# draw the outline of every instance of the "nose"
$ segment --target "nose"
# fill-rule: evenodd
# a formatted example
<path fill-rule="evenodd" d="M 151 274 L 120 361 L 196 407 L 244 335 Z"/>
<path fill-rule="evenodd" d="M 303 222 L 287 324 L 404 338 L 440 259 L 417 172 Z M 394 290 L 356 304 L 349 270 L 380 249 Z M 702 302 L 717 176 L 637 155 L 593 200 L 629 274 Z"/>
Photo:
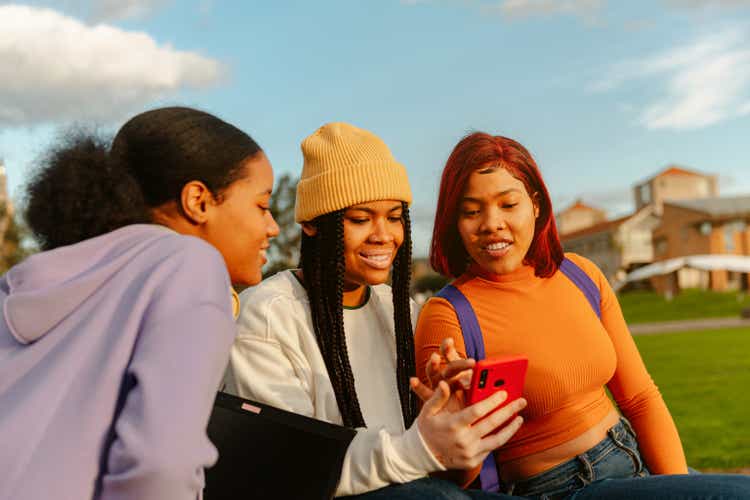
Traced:
<path fill-rule="evenodd" d="M 485 233 L 490 233 L 505 229 L 508 227 L 503 212 L 497 207 L 488 207 L 487 209 L 482 211 L 482 218 L 481 216 L 479 231 Z"/>
<path fill-rule="evenodd" d="M 267 237 L 272 238 L 278 236 L 280 232 L 280 229 L 278 225 L 270 211 L 268 213 L 269 222 L 267 228 Z"/>
<path fill-rule="evenodd" d="M 375 221 L 372 232 L 369 237 L 370 242 L 377 243 L 388 243 L 393 242 L 395 238 L 394 234 L 390 230 L 389 226 L 387 223 L 387 218 L 383 217 L 378 217 Z"/>

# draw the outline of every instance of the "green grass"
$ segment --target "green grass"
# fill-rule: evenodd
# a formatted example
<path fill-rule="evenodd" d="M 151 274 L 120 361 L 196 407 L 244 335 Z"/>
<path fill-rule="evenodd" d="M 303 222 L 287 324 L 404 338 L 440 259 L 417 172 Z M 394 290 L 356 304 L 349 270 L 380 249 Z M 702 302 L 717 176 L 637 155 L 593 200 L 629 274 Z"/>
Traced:
<path fill-rule="evenodd" d="M 689 465 L 698 469 L 721 469 L 726 470 L 750 467 L 750 328 L 696 331 L 692 332 L 635 337 L 636 342 L 650 372 L 665 399 L 679 430 Z"/>
<path fill-rule="evenodd" d="M 642 291 L 633 291 L 620 294 L 618 298 L 626 320 L 629 324 L 715 317 L 739 316 L 742 309 L 750 306 L 750 295 L 736 292 L 716 292 L 693 289 L 686 289 L 669 301 L 654 292 Z"/>

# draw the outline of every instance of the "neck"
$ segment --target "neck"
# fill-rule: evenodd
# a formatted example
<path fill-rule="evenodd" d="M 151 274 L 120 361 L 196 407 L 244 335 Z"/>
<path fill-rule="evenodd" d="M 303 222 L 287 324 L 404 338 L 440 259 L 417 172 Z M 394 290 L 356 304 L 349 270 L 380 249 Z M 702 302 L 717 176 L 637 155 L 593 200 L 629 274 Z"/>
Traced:
<path fill-rule="evenodd" d="M 181 234 L 202 237 L 199 225 L 194 224 L 178 213 L 175 202 L 171 202 L 151 209 L 151 214 L 152 222 L 169 228 Z"/>
<path fill-rule="evenodd" d="M 355 288 L 349 288 L 346 284 L 343 293 L 343 298 L 342 305 L 346 307 L 358 307 L 362 305 L 366 297 L 367 289 L 366 285 L 361 285 L 357 284 Z"/>

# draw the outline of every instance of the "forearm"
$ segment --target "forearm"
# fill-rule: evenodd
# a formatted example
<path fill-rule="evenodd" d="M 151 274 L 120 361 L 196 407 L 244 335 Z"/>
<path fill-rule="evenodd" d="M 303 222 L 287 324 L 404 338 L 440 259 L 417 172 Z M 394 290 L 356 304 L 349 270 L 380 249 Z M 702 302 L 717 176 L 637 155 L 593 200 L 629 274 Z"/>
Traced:
<path fill-rule="evenodd" d="M 340 481 L 335 496 L 354 495 L 364 493 L 393 484 L 406 483 L 423 477 L 432 472 L 445 469 L 431 453 L 424 442 L 415 423 L 410 429 L 399 435 L 390 434 L 386 430 L 360 429 L 348 448 L 343 464 Z"/>
<path fill-rule="evenodd" d="M 679 434 L 670 413 L 655 385 L 647 393 L 632 401 L 623 402 L 621 408 L 635 430 L 640 451 L 643 459 L 651 474 L 687 474 L 687 465 Z"/>

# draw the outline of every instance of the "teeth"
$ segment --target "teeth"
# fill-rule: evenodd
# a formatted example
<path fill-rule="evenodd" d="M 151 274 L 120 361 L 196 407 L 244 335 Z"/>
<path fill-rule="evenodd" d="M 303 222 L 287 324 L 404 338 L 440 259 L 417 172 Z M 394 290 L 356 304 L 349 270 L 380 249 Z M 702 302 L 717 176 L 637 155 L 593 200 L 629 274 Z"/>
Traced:
<path fill-rule="evenodd" d="M 486 245 L 486 249 L 492 251 L 496 250 L 500 250 L 510 246 L 510 243 L 506 242 L 500 242 L 498 243 L 494 243 L 487 246 Z"/>
<path fill-rule="evenodd" d="M 362 255 L 369 260 L 385 262 L 385 261 L 389 260 L 390 256 L 390 254 L 383 254 L 379 255 Z"/>

